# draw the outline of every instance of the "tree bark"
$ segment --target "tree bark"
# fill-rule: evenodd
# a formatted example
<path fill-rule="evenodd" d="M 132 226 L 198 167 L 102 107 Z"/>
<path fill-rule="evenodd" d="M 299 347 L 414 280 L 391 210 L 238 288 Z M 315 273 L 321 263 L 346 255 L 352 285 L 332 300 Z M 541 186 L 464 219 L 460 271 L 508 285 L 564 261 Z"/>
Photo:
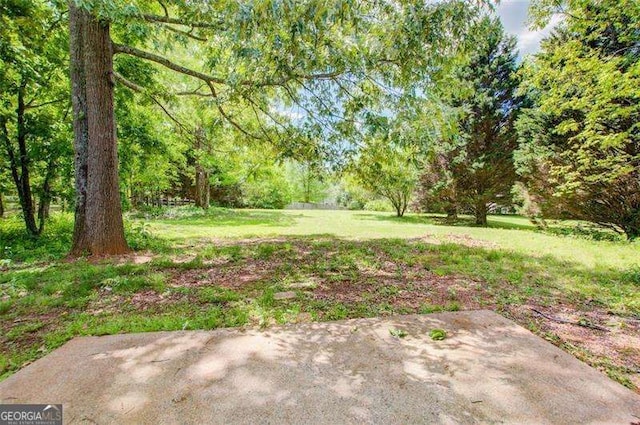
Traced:
<path fill-rule="evenodd" d="M 33 236 L 38 236 L 40 232 L 35 222 L 34 205 L 31 188 L 29 168 L 29 158 L 26 144 L 27 134 L 25 123 L 25 113 L 26 109 L 24 99 L 24 94 L 26 86 L 25 80 L 23 79 L 17 93 L 16 123 L 17 133 L 18 153 L 15 152 L 10 136 L 5 118 L 0 120 L 0 128 L 2 132 L 0 136 L 3 140 L 8 157 L 11 174 L 17 191 L 20 205 L 27 232 Z"/>
<path fill-rule="evenodd" d="M 209 209 L 210 199 L 210 189 L 209 174 L 202 165 L 200 156 L 205 143 L 204 138 L 206 137 L 202 128 L 198 128 L 196 131 L 196 148 L 198 151 L 198 155 L 196 156 L 195 171 L 195 200 L 196 206 L 205 209 Z"/>
<path fill-rule="evenodd" d="M 486 202 L 482 201 L 478 201 L 476 202 L 475 213 L 475 224 L 478 225 L 483 226 L 487 226 L 487 209 Z"/>
<path fill-rule="evenodd" d="M 453 203 L 449 203 L 446 208 L 447 220 L 448 221 L 456 221 L 458 218 L 457 205 Z"/>
<path fill-rule="evenodd" d="M 24 93 L 26 84 L 24 80 L 18 90 L 17 131 L 18 147 L 19 151 L 20 175 L 20 201 L 26 226 L 29 233 L 35 236 L 41 234 L 35 220 L 33 196 L 32 195 L 29 168 L 29 158 L 26 143 L 25 112 Z"/>
<path fill-rule="evenodd" d="M 394 194 L 398 196 L 389 195 L 388 198 L 391 202 L 395 210 L 397 217 L 402 218 L 406 210 L 408 203 L 406 199 L 403 194 Z"/>
<path fill-rule="evenodd" d="M 637 223 L 633 224 L 630 224 L 623 226 L 623 230 L 626 236 L 629 241 L 634 241 L 640 238 L 640 225 Z"/>
<path fill-rule="evenodd" d="M 83 255 L 89 244 L 86 223 L 87 159 L 88 135 L 86 111 L 86 83 L 84 67 L 84 49 L 83 42 L 84 36 L 83 32 L 88 14 L 75 6 L 74 2 L 70 1 L 69 6 L 70 40 L 70 76 L 73 113 L 75 180 L 75 214 L 74 229 L 71 255 L 76 256 Z"/>
<path fill-rule="evenodd" d="M 3 218 L 4 216 L 4 205 L 3 200 L 2 193 L 0 193 L 0 218 Z"/>
<path fill-rule="evenodd" d="M 70 40 L 72 95 L 74 110 L 74 133 L 76 153 L 76 186 L 77 190 L 76 221 L 74 232 L 74 238 L 71 254 L 113 255 L 127 253 L 128 247 L 125 239 L 118 176 L 118 165 L 113 90 L 113 52 L 108 23 L 99 21 L 82 9 L 77 8 L 70 1 Z"/>
<path fill-rule="evenodd" d="M 196 165 L 196 182 L 195 186 L 196 192 L 196 198 L 195 200 L 196 206 L 204 209 L 208 209 L 210 202 L 209 193 L 210 191 L 209 178 L 208 174 L 198 162 Z"/>
<path fill-rule="evenodd" d="M 42 186 L 42 190 L 40 198 L 40 202 L 38 208 L 38 229 L 41 234 L 44 229 L 45 221 L 49 218 L 49 214 L 51 201 L 51 182 L 54 178 L 55 172 L 55 163 L 51 159 L 47 165 L 47 169 L 44 181 Z"/>

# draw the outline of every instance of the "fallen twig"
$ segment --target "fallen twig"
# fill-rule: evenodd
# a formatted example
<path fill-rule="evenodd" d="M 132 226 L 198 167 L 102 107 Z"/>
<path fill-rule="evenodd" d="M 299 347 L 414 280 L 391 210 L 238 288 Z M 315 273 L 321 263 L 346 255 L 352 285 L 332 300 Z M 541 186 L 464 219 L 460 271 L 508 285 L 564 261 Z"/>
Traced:
<path fill-rule="evenodd" d="M 554 321 L 559 323 L 568 324 L 585 327 L 602 331 L 609 332 L 610 330 L 604 327 L 585 321 L 573 321 L 569 320 L 548 315 L 534 308 L 531 308 L 532 311 L 545 318 L 549 320 Z"/>

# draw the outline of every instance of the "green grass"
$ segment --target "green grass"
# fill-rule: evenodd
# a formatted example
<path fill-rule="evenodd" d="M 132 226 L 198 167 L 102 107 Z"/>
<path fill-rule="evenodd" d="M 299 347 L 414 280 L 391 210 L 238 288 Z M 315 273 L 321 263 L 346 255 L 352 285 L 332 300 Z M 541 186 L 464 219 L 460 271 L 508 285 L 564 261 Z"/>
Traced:
<path fill-rule="evenodd" d="M 553 313 L 560 307 L 584 323 L 619 322 L 619 331 L 637 338 L 637 328 L 628 324 L 640 318 L 640 245 L 616 239 L 616 235 L 578 223 L 556 223 L 543 233 L 521 217 L 491 216 L 489 228 L 474 227 L 467 217 L 451 225 L 439 216 L 409 215 L 401 220 L 386 213 L 339 211 L 240 211 L 213 209 L 207 212 L 183 208 L 128 217 L 127 235 L 135 248 L 152 252 L 153 261 L 140 265 L 126 260 L 64 261 L 72 228 L 69 215 L 56 215 L 40 240 L 25 239 L 16 217 L 0 221 L 0 241 L 4 247 L 0 276 L 0 380 L 76 336 L 136 332 L 245 326 L 264 327 L 277 324 L 415 313 L 423 314 L 470 309 L 492 309 L 514 320 L 631 388 L 637 387 L 632 378 L 640 355 L 640 348 L 629 346 L 607 358 L 587 345 L 561 339 L 549 322 L 531 312 L 530 305 Z M 295 299 L 276 299 L 277 292 L 294 291 Z M 593 338 L 608 338 L 597 333 Z"/>
<path fill-rule="evenodd" d="M 54 213 L 45 225 L 44 232 L 38 238 L 27 235 L 21 215 L 14 215 L 0 219 L 0 269 L 16 262 L 22 263 L 45 262 L 63 259 L 68 254 L 71 244 L 73 232 L 73 213 Z M 166 241 L 151 235 L 148 224 L 139 220 L 125 220 L 125 231 L 129 245 L 134 250 L 150 249 L 157 252 L 165 251 L 170 248 Z"/>
<path fill-rule="evenodd" d="M 446 224 L 441 217 L 409 214 L 401 219 L 387 213 L 352 211 L 286 211 L 242 210 L 237 211 L 214 209 L 207 214 L 201 214 L 195 218 L 185 217 L 174 219 L 161 218 L 150 221 L 148 227 L 151 233 L 163 239 L 167 239 L 174 243 L 185 244 L 199 239 L 216 238 L 238 238 L 290 236 L 328 235 L 349 239 L 404 238 L 430 237 L 443 242 L 459 242 L 461 238 L 471 238 L 479 244 L 484 243 L 487 247 L 539 257 L 551 256 L 559 260 L 570 261 L 592 268 L 607 267 L 626 269 L 639 265 L 640 244 L 621 241 L 616 235 L 609 231 L 593 229 L 583 223 L 573 222 L 553 223 L 548 231 L 538 231 L 526 218 L 514 216 L 490 216 L 488 228 L 470 226 L 470 220 L 464 218 L 456 224 Z"/>

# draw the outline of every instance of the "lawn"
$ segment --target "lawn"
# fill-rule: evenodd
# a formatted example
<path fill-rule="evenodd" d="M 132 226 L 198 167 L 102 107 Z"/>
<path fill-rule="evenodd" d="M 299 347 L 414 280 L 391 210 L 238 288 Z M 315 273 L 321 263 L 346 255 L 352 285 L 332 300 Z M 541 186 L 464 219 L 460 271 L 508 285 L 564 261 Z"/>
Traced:
<path fill-rule="evenodd" d="M 201 239 L 269 237 L 289 235 L 303 236 L 320 234 L 349 239 L 410 238 L 430 238 L 440 242 L 458 242 L 472 238 L 478 245 L 535 256 L 551 256 L 556 259 L 569 261 L 589 267 L 613 267 L 623 269 L 639 265 L 640 244 L 617 243 L 621 239 L 611 232 L 596 230 L 583 223 L 571 222 L 553 223 L 548 232 L 535 232 L 535 228 L 526 218 L 515 216 L 489 216 L 489 228 L 471 226 L 472 220 L 464 217 L 455 225 L 446 225 L 442 217 L 408 214 L 402 218 L 398 218 L 389 213 L 362 211 L 318 211 L 220 210 L 216 213 L 201 217 L 172 217 L 168 219 L 159 218 L 150 223 L 150 229 L 157 235 L 175 242 L 187 242 Z M 571 237 L 556 237 L 563 234 Z M 593 239 L 604 239 L 609 241 L 598 241 Z"/>
<path fill-rule="evenodd" d="M 354 211 L 279 211 L 214 209 L 206 213 L 186 208 L 130 216 L 127 237 L 138 252 L 118 259 L 65 261 L 63 257 L 69 243 L 70 221 L 68 216 L 57 215 L 41 241 L 24 241 L 19 236 L 19 221 L 9 219 L 0 221 L 0 242 L 4 248 L 0 277 L 0 374 L 3 378 L 75 336 L 182 329 L 209 329 L 226 326 L 267 327 L 275 324 L 465 309 L 492 309 L 512 319 L 636 391 L 640 383 L 640 244 L 622 241 L 617 235 L 578 223 L 554 223 L 548 230 L 538 231 L 521 217 L 491 216 L 488 229 L 471 226 L 468 217 L 451 226 L 442 217 L 414 215 L 399 219 L 385 213 Z"/>

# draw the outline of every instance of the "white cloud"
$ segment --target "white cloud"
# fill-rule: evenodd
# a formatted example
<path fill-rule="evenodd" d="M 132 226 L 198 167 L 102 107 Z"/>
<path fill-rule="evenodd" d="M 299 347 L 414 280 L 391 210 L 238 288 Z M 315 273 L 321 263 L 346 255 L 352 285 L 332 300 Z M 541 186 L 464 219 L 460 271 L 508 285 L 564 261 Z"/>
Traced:
<path fill-rule="evenodd" d="M 517 36 L 518 42 L 518 49 L 522 57 L 528 54 L 536 53 L 539 50 L 541 41 L 550 34 L 554 27 L 563 19 L 558 15 L 553 16 L 549 23 L 544 29 L 533 31 L 528 27 L 528 11 L 530 0 L 502 0 L 496 9 L 499 16 L 507 33 Z"/>

